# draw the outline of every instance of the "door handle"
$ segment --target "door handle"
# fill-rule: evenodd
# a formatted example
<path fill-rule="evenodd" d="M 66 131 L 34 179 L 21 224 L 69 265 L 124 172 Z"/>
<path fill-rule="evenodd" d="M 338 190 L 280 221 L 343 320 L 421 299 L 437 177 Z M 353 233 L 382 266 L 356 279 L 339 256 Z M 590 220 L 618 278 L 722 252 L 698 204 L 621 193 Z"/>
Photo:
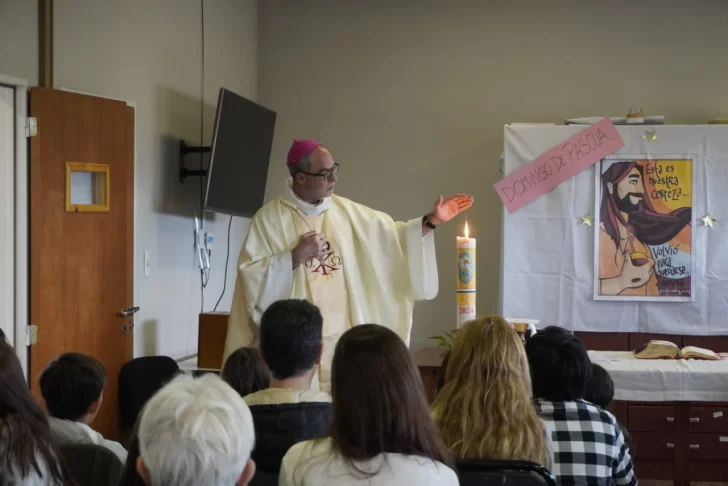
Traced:
<path fill-rule="evenodd" d="M 690 423 L 698 423 L 700 422 L 700 418 L 698 417 L 690 417 L 689 420 Z"/>
<path fill-rule="evenodd" d="M 127 317 L 133 316 L 134 314 L 140 310 L 140 307 L 131 305 L 130 305 L 126 308 L 121 310 L 117 315 L 122 318 Z"/>

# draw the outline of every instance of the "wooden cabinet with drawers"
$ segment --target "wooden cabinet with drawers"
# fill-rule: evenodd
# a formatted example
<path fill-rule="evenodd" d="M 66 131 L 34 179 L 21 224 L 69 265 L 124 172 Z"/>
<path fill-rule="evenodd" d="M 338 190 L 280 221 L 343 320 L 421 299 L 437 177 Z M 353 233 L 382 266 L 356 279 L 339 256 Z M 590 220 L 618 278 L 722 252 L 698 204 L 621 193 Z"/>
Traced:
<path fill-rule="evenodd" d="M 688 406 L 687 446 L 688 476 L 692 481 L 717 482 L 728 482 L 728 404 L 721 404 L 697 403 L 691 402 Z"/>
<path fill-rule="evenodd" d="M 695 482 L 728 483 L 728 404 L 712 402 L 616 402 L 613 412 L 620 422 L 631 434 L 634 446 L 633 452 L 635 469 L 639 480 L 670 480 L 674 486 L 685 486 Z M 635 333 L 579 333 L 575 334 L 580 337 L 588 349 L 623 351 L 631 350 L 651 339 L 662 339 L 671 341 L 680 346 L 695 345 L 717 350 L 728 349 L 728 336 L 671 336 Z"/>
<path fill-rule="evenodd" d="M 627 402 L 628 418 L 620 423 L 631 433 L 633 444 L 633 459 L 638 478 L 647 479 L 672 480 L 675 476 L 674 465 L 679 461 L 678 457 L 682 448 L 679 431 L 681 421 L 678 415 L 679 409 L 675 404 L 659 404 L 659 405 Z"/>
<path fill-rule="evenodd" d="M 671 404 L 637 403 L 628 402 L 628 419 L 622 423 L 631 433 L 634 445 L 634 464 L 639 479 L 652 479 L 673 480 L 674 485 L 686 485 L 693 481 L 708 482 L 728 482 L 728 408 L 728 404 L 697 402 L 676 402 Z"/>

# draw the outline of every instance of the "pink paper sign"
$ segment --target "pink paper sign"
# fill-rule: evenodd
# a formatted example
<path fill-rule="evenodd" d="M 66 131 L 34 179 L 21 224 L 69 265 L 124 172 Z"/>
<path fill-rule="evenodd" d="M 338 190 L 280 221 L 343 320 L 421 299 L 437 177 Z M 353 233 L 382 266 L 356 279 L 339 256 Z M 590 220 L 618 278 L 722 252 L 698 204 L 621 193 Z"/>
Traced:
<path fill-rule="evenodd" d="M 583 170 L 624 146 L 624 142 L 609 118 L 604 118 L 597 123 L 584 129 L 574 136 L 543 154 L 527 165 L 513 172 L 494 185 L 495 189 L 509 213 L 513 213 Z"/>

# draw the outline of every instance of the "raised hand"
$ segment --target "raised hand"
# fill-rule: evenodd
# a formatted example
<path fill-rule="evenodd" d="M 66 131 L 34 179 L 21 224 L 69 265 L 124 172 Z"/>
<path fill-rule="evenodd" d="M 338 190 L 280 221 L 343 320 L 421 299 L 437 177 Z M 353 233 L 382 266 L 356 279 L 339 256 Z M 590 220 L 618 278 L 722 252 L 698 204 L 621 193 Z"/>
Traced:
<path fill-rule="evenodd" d="M 473 203 L 473 197 L 468 195 L 459 194 L 445 199 L 441 195 L 433 206 L 433 210 L 430 216 L 430 220 L 434 225 L 445 223 L 449 221 L 462 212 L 470 208 Z"/>

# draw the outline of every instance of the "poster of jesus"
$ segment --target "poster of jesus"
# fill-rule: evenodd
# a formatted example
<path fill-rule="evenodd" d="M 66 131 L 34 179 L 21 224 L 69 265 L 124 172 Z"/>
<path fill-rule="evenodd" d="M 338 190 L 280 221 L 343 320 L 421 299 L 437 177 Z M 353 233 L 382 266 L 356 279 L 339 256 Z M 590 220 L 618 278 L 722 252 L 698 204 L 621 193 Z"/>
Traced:
<path fill-rule="evenodd" d="M 622 156 L 618 158 L 606 158 L 597 165 L 595 221 L 595 269 L 594 298 L 599 300 L 664 301 L 694 301 L 693 259 L 693 159 L 684 156 L 649 159 Z"/>

